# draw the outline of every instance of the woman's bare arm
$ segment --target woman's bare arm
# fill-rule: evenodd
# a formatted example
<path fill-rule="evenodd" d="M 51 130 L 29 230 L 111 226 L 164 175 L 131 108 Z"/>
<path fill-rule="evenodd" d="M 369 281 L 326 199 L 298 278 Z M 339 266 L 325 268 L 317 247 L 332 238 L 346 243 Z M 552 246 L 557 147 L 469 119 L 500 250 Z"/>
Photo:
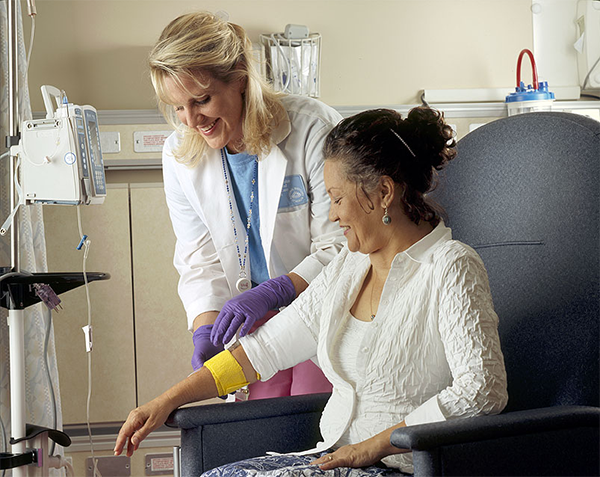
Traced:
<path fill-rule="evenodd" d="M 152 431 L 161 426 L 165 422 L 172 411 L 185 404 L 204 400 L 218 396 L 217 388 L 211 372 L 207 368 L 203 367 L 196 372 L 187 377 L 153 400 L 131 411 L 127 419 L 119 431 L 114 450 L 114 455 L 120 455 L 125 447 L 127 456 L 131 456 L 141 443 Z M 248 383 L 254 383 L 257 379 L 257 375 L 241 345 L 233 345 L 227 352 L 231 352 L 233 356 L 241 366 Z"/>

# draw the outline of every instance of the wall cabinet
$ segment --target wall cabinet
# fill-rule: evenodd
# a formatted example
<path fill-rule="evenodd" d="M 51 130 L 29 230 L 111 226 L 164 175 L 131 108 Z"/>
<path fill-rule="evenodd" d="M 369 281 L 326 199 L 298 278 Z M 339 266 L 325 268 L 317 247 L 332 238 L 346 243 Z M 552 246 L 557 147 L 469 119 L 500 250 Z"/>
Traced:
<path fill-rule="evenodd" d="M 175 239 L 171 226 L 161 183 L 110 184 L 105 204 L 80 208 L 83 233 L 92 241 L 86 266 L 87 271 L 99 271 L 111 273 L 110 280 L 89 284 L 93 331 L 91 423 L 123 421 L 132 408 L 153 398 L 192 372 L 190 361 L 193 347 L 182 305 L 177 294 L 178 275 L 172 264 Z M 82 328 L 87 322 L 86 294 L 83 287 L 61 295 L 63 309 L 54 315 L 55 340 L 60 380 L 63 420 L 66 425 L 86 422 L 87 376 L 87 359 Z M 49 271 L 82 271 L 83 252 L 76 250 L 79 240 L 76 209 L 71 207 L 47 206 L 44 210 Z"/>

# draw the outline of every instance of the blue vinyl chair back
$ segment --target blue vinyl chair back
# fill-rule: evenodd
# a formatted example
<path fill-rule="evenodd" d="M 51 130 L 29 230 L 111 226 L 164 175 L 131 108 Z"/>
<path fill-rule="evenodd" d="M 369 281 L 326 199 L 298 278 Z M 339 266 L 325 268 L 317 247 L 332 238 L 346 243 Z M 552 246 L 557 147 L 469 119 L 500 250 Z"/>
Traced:
<path fill-rule="evenodd" d="M 440 176 L 440 184 L 432 196 L 445 209 L 454 238 L 473 246 L 481 256 L 487 268 L 495 307 L 500 319 L 499 330 L 508 375 L 509 411 L 561 405 L 600 406 L 599 360 L 600 266 L 599 246 L 600 164 L 600 122 L 571 113 L 528 113 L 494 121 L 475 130 L 459 141 L 457 157 Z"/>

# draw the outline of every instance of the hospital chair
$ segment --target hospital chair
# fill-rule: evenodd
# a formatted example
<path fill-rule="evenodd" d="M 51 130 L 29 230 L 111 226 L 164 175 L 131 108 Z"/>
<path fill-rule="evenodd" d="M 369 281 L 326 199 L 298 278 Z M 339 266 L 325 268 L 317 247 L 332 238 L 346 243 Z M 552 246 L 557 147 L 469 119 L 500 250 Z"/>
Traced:
<path fill-rule="evenodd" d="M 416 475 L 600 475 L 600 363 L 599 359 L 600 267 L 600 123 L 577 114 L 540 112 L 513 116 L 487 124 L 465 136 L 458 144 L 458 155 L 442 178 L 434 197 L 446 209 L 454 237 L 476 248 L 487 267 L 496 310 L 500 318 L 499 331 L 507 370 L 509 401 L 504 413 L 494 416 L 484 416 L 409 427 L 394 431 L 391 441 L 396 447 L 412 449 Z M 314 395 L 231 404 L 199 406 L 175 410 L 167 424 L 182 428 L 182 475 L 196 475 L 215 466 L 272 451 L 285 452 L 310 448 L 320 439 L 317 424 L 328 395 Z"/>

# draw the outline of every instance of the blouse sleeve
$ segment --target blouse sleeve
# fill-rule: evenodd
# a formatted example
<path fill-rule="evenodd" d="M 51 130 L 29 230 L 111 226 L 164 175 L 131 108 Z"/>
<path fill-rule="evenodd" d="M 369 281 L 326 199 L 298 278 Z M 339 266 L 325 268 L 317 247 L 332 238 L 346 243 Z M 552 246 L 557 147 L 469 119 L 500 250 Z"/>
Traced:
<path fill-rule="evenodd" d="M 406 425 L 411 425 L 462 417 L 468 417 L 484 414 L 498 414 L 505 406 L 508 400 L 506 375 L 498 332 L 498 317 L 493 308 L 493 304 L 486 270 L 480 258 L 474 253 L 462 257 L 453 262 L 446 272 L 440 292 L 439 319 L 438 327 L 443 344 L 445 354 L 452 376 L 452 384 L 414 410 L 405 419 Z"/>
<path fill-rule="evenodd" d="M 323 305 L 335 288 L 336 279 L 339 275 L 339 268 L 346 258 L 348 249 L 344 248 L 321 272 L 309 285 L 307 289 L 287 307 L 251 334 L 240 339 L 241 344 L 255 370 L 260 374 L 262 382 L 268 379 L 278 371 L 289 368 L 316 356 L 323 314 Z"/>

